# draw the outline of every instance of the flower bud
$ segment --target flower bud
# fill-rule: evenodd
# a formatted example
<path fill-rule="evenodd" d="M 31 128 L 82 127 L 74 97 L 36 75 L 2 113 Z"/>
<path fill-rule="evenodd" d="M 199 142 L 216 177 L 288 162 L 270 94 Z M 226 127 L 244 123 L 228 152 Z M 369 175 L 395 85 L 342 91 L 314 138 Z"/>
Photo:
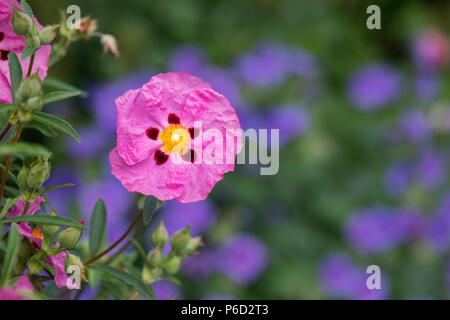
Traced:
<path fill-rule="evenodd" d="M 87 279 L 85 275 L 85 267 L 81 260 L 78 256 L 70 254 L 68 254 L 68 256 L 65 261 L 66 268 L 68 268 L 71 266 L 75 266 L 79 268 L 82 276 L 83 280 L 87 281 Z"/>
<path fill-rule="evenodd" d="M 177 273 L 180 267 L 182 260 L 179 256 L 172 256 L 168 261 L 164 263 L 163 267 L 167 274 L 172 275 Z"/>
<path fill-rule="evenodd" d="M 13 29 L 16 34 L 21 35 L 25 35 L 31 32 L 32 26 L 32 21 L 31 17 L 27 14 L 19 10 L 18 8 L 14 7 L 13 11 L 12 26 Z"/>
<path fill-rule="evenodd" d="M 21 82 L 20 86 L 16 92 L 16 97 L 19 102 L 23 102 L 28 100 L 30 98 L 34 97 L 41 96 L 42 90 L 42 82 L 38 75 L 38 73 L 34 73 L 31 77 L 25 79 Z"/>
<path fill-rule="evenodd" d="M 187 250 L 189 253 L 194 251 L 198 248 L 202 246 L 203 246 L 203 241 L 201 237 L 195 237 L 190 239 L 187 246 Z"/>
<path fill-rule="evenodd" d="M 28 187 L 29 167 L 24 164 L 18 174 L 17 179 L 19 190 L 21 194 L 25 192 L 28 188 Z"/>
<path fill-rule="evenodd" d="M 190 228 L 188 225 L 185 229 L 177 231 L 171 238 L 170 242 L 173 250 L 178 254 L 181 255 L 185 254 L 188 244 L 191 238 L 190 235 Z"/>
<path fill-rule="evenodd" d="M 61 246 L 66 249 L 73 249 L 79 241 L 81 237 L 82 233 L 82 229 L 76 228 L 71 227 L 61 232 L 58 238 L 58 241 Z"/>
<path fill-rule="evenodd" d="M 39 37 L 41 44 L 46 45 L 52 44 L 56 38 L 57 34 L 57 32 L 60 26 L 58 25 L 51 25 L 44 27 L 39 33 Z"/>
<path fill-rule="evenodd" d="M 28 269 L 31 275 L 32 274 L 38 274 L 42 272 L 44 266 L 42 262 L 37 259 L 32 258 L 32 259 L 29 260 L 28 265 Z"/>
<path fill-rule="evenodd" d="M 25 41 L 26 48 L 35 49 L 39 48 L 41 43 L 39 36 L 37 34 L 31 33 L 26 36 Z"/>
<path fill-rule="evenodd" d="M 22 259 L 26 261 L 32 256 L 35 251 L 34 247 L 33 247 L 28 239 L 24 238 L 21 240 L 20 247 L 18 254 L 18 258 Z"/>
<path fill-rule="evenodd" d="M 162 247 L 167 242 L 168 238 L 168 234 L 166 229 L 164 225 L 162 220 L 161 220 L 159 225 L 154 231 L 151 236 L 151 239 L 152 243 L 155 247 L 158 246 Z"/>
<path fill-rule="evenodd" d="M 148 264 L 152 267 L 157 267 L 162 261 L 162 253 L 160 248 L 159 247 L 155 247 L 152 251 L 149 252 L 147 256 L 147 260 Z"/>
<path fill-rule="evenodd" d="M 55 225 L 44 224 L 42 227 L 42 231 L 46 236 L 50 238 L 59 231 L 59 226 Z M 57 214 L 55 210 L 51 210 L 50 213 L 51 216 L 57 216 Z"/>
<path fill-rule="evenodd" d="M 111 55 L 115 57 L 119 57 L 120 54 L 118 49 L 118 45 L 115 37 L 111 35 L 107 34 L 101 36 L 101 43 L 103 46 L 104 53 L 111 53 Z"/>
<path fill-rule="evenodd" d="M 40 111 L 44 105 L 43 97 L 41 96 L 37 96 L 29 99 L 28 100 L 26 104 L 26 108 L 30 111 Z M 29 112 L 31 115 L 32 117 L 32 114 L 33 113 Z"/>
<path fill-rule="evenodd" d="M 39 189 L 44 182 L 49 178 L 50 174 L 51 165 L 46 157 L 38 157 L 31 165 L 29 169 L 28 184 L 29 189 Z"/>

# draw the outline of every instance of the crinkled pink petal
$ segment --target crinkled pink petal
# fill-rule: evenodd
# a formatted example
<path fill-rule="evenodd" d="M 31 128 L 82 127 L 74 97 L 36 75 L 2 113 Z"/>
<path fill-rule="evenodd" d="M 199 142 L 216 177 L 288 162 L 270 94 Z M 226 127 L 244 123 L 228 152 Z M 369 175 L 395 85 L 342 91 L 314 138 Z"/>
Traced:
<path fill-rule="evenodd" d="M 200 88 L 209 88 L 210 86 L 199 79 L 190 75 L 181 73 L 167 73 L 156 75 L 146 84 L 141 89 L 135 90 L 130 90 L 116 100 L 117 114 L 117 148 L 119 153 L 125 162 L 129 165 L 133 165 L 147 158 L 153 152 L 162 146 L 161 142 L 149 139 L 146 135 L 146 130 L 151 127 L 161 130 L 168 124 L 168 114 L 171 113 L 181 114 L 186 98 L 192 90 Z"/>
<path fill-rule="evenodd" d="M 0 50 L 8 51 L 12 51 L 16 53 L 20 60 L 24 76 L 25 78 L 30 62 L 30 58 L 23 60 L 20 59 L 22 51 L 25 47 L 25 37 L 17 35 L 12 29 L 12 11 L 13 5 L 20 9 L 22 8 L 16 0 L 0 0 L 0 32 L 3 32 L 4 36 L 3 40 L 0 43 Z M 11 87 L 8 62 L 7 60 L 0 60 L 0 103 L 11 103 Z M 50 45 L 43 45 L 35 54 L 35 58 L 32 71 L 32 74 L 39 72 L 39 76 L 43 81 L 47 75 L 49 56 L 50 58 L 51 47 Z M 42 27 L 38 22 L 38 30 L 42 29 Z"/>
<path fill-rule="evenodd" d="M 67 256 L 66 252 L 63 251 L 55 256 L 54 257 L 50 256 L 46 256 L 46 262 L 53 267 L 55 273 L 54 278 L 56 284 L 59 288 L 66 287 L 68 283 L 68 279 L 67 275 L 65 271 L 65 260 Z"/>
<path fill-rule="evenodd" d="M 235 111 L 226 98 L 213 90 L 200 79 L 187 74 L 179 73 L 168 73 L 155 76 L 150 81 L 140 89 L 127 92 L 116 100 L 118 116 L 117 147 L 110 152 L 110 160 L 112 167 L 112 172 L 130 192 L 137 192 L 148 195 L 152 195 L 162 200 L 176 199 L 182 202 L 191 202 L 205 199 L 216 183 L 223 178 L 225 172 L 234 171 L 234 160 L 236 155 L 242 149 L 242 137 L 240 124 Z M 223 141 L 218 147 L 223 156 L 218 163 L 205 162 L 199 163 L 184 161 L 177 163 L 173 162 L 174 152 L 169 156 L 169 160 L 161 165 L 157 165 L 155 159 L 155 153 L 162 145 L 162 141 L 149 139 L 146 134 L 147 128 L 154 127 L 161 131 L 168 125 L 168 114 L 174 114 L 180 118 L 180 124 L 188 128 L 194 127 L 200 120 L 201 124 L 200 136 L 191 141 L 191 148 L 202 155 L 214 141 L 213 137 L 206 138 L 203 133 L 211 129 L 215 130 L 220 133 Z M 233 137 L 230 141 L 235 142 L 227 145 L 226 135 Z M 200 149 L 195 145 L 205 137 Z M 225 156 L 228 153 L 228 162 Z"/>
<path fill-rule="evenodd" d="M 20 200 L 16 202 L 14 208 L 11 209 L 8 213 L 6 217 L 10 218 L 22 215 L 25 207 L 25 202 L 22 198 Z M 40 204 L 44 201 L 45 201 L 44 197 L 40 196 L 34 201 L 34 202 L 30 204 L 28 209 L 26 213 L 27 215 L 31 215 L 35 214 L 39 209 L 40 211 Z"/>
<path fill-rule="evenodd" d="M 33 287 L 28 278 L 26 275 L 21 275 L 16 283 L 15 287 L 13 288 L 4 288 L 0 289 L 0 300 L 24 300 L 26 299 L 22 294 L 21 296 L 21 292 L 28 292 L 32 293 L 34 291 Z"/>

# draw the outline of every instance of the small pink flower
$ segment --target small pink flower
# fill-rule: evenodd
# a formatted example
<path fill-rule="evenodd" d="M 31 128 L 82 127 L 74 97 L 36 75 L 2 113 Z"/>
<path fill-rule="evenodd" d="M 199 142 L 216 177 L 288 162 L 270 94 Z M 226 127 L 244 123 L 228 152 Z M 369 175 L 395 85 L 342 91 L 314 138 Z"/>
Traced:
<path fill-rule="evenodd" d="M 68 279 L 67 275 L 65 271 L 65 265 L 64 263 L 67 256 L 66 252 L 63 251 L 55 256 L 46 256 L 45 260 L 49 265 L 53 267 L 55 273 L 54 278 L 56 284 L 59 288 L 66 287 L 68 283 Z M 20 234 L 25 237 L 32 243 L 38 252 L 42 247 L 42 240 L 44 236 L 41 232 L 40 228 L 32 229 L 27 222 L 21 222 L 23 223 L 16 224 L 18 228 Z M 25 200 L 20 200 L 16 203 L 15 207 L 10 210 L 7 215 L 7 218 L 9 218 L 17 216 L 21 216 L 24 210 L 25 206 Z M 32 215 L 36 213 L 40 208 L 40 203 L 46 200 L 41 196 L 31 203 L 26 213 L 28 215 Z"/>
<path fill-rule="evenodd" d="M 0 0 L 0 103 L 12 103 L 11 92 L 11 87 L 8 62 L 8 54 L 11 52 L 15 52 L 20 59 L 21 54 L 25 47 L 25 36 L 16 35 L 12 28 L 13 5 L 20 9 L 23 9 L 16 0 Z M 51 45 L 44 45 L 36 52 L 32 72 L 32 74 L 39 72 L 39 76 L 42 80 L 46 77 L 51 49 Z M 24 76 L 25 77 L 29 66 L 30 58 L 28 58 L 24 61 L 20 60 Z M 42 26 L 38 22 L 38 28 L 42 30 Z"/>
<path fill-rule="evenodd" d="M 110 160 L 113 173 L 121 182 L 128 191 L 154 196 L 161 200 L 177 199 L 181 202 L 192 202 L 205 199 L 216 183 L 222 179 L 225 173 L 234 170 L 234 159 L 242 147 L 240 123 L 234 110 L 225 97 L 211 89 L 209 85 L 198 78 L 184 73 L 168 73 L 156 75 L 140 89 L 128 91 L 116 100 L 117 112 L 117 147 L 110 152 Z M 220 154 L 219 161 L 207 161 L 210 156 L 214 157 Z M 218 133 L 221 137 L 209 134 Z"/>
<path fill-rule="evenodd" d="M 27 300 L 27 297 L 23 294 L 26 293 L 33 293 L 34 289 L 27 276 L 25 275 L 21 275 L 13 288 L 6 287 L 2 288 L 0 288 L 0 300 Z"/>

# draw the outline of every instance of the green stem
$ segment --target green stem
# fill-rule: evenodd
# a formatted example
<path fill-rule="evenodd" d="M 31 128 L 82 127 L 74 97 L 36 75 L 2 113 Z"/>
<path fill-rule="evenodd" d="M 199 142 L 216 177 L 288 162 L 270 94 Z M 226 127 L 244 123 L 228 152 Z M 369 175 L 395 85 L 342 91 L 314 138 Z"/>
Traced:
<path fill-rule="evenodd" d="M 27 78 L 31 76 L 31 74 L 34 62 L 35 57 L 35 53 L 33 53 L 30 59 L 30 62 L 27 73 Z"/>
<path fill-rule="evenodd" d="M 115 242 L 109 247 L 103 251 L 99 254 L 85 262 L 84 265 L 86 266 L 96 261 L 108 253 L 112 250 L 118 245 L 129 235 L 136 225 L 143 214 L 143 210 L 142 209 L 129 227 L 123 235 Z"/>
<path fill-rule="evenodd" d="M 22 213 L 22 216 L 26 215 L 27 212 L 30 206 L 30 202 L 26 201 L 25 204 L 24 209 Z"/>

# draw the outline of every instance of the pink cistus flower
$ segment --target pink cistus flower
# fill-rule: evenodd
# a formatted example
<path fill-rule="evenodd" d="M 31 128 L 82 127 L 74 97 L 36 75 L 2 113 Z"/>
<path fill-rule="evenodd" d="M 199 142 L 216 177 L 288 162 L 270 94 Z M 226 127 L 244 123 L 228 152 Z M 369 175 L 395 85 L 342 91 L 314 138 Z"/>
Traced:
<path fill-rule="evenodd" d="M 167 73 L 156 75 L 140 89 L 128 91 L 115 100 L 118 114 L 117 125 L 117 146 L 109 155 L 113 175 L 117 177 L 128 191 L 154 196 L 161 200 L 175 199 L 181 202 L 193 202 L 205 199 L 217 182 L 224 178 L 224 173 L 234 170 L 235 155 L 242 149 L 242 135 L 239 120 L 235 111 L 225 97 L 211 89 L 210 85 L 191 75 L 183 73 Z"/>
<path fill-rule="evenodd" d="M 24 75 L 28 69 L 30 61 L 30 57 L 24 60 L 20 60 L 21 54 L 25 47 L 25 36 L 18 35 L 12 30 L 13 5 L 20 9 L 23 9 L 16 0 L 0 0 L 0 103 L 12 103 L 11 90 L 11 86 L 8 62 L 8 54 L 11 52 L 15 52 L 19 58 Z M 32 71 L 32 75 L 37 72 L 42 81 L 46 77 L 51 49 L 51 45 L 43 45 L 36 52 Z M 41 25 L 38 23 L 38 29 L 42 29 Z"/>
<path fill-rule="evenodd" d="M 34 291 L 33 287 L 28 278 L 26 275 L 21 275 L 17 281 L 14 287 L 6 287 L 0 288 L 0 300 L 26 300 L 28 299 L 28 295 L 33 293 Z"/>
<path fill-rule="evenodd" d="M 67 276 L 65 269 L 65 260 L 68 255 L 64 251 L 54 256 L 47 255 L 45 259 L 46 263 L 53 267 L 54 271 L 54 279 L 56 284 L 59 288 L 68 286 L 66 287 L 73 289 L 75 284 L 72 285 Z M 23 223 L 16 224 L 19 232 L 23 237 L 27 238 L 37 251 L 41 250 L 44 236 L 39 227 L 32 229 L 28 223 L 22 222 Z M 7 218 L 10 218 L 22 215 L 25 207 L 25 200 L 19 200 L 13 208 L 7 213 Z M 40 203 L 46 200 L 41 196 L 31 203 L 26 213 L 28 215 L 34 215 L 40 208 Z"/>

